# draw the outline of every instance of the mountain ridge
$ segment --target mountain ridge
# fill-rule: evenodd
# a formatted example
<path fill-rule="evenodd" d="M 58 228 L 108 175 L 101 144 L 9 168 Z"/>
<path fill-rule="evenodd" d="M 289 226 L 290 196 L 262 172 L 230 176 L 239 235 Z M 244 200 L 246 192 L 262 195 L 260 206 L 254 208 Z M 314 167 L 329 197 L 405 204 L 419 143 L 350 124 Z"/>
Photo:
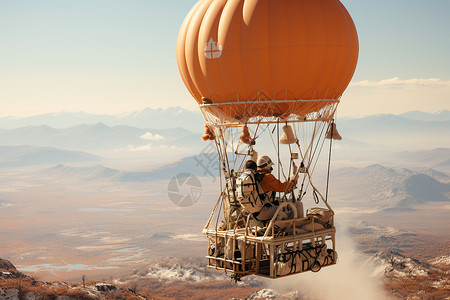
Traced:
<path fill-rule="evenodd" d="M 197 163 L 203 159 L 202 155 L 194 155 L 170 162 L 154 170 L 148 171 L 125 171 L 114 169 L 99 165 L 88 167 L 74 167 L 61 164 L 48 168 L 37 171 L 40 176 L 49 176 L 61 178 L 70 178 L 89 181 L 96 180 L 109 180 L 117 182 L 143 182 L 157 180 L 169 179 L 181 173 L 187 173 L 202 177 L 209 177 L 214 178 L 219 175 L 218 170 L 210 167 L 206 169 Z"/>
<path fill-rule="evenodd" d="M 0 146 L 0 168 L 22 167 L 27 166 L 51 164 L 57 163 L 80 162 L 94 162 L 103 160 L 103 157 L 96 155 L 80 151 L 73 151 L 60 149 L 52 147 L 38 147 L 26 145 L 19 146 Z"/>
<path fill-rule="evenodd" d="M 104 123 L 109 126 L 126 125 L 133 126 L 139 128 L 152 128 L 156 127 L 162 129 L 166 129 L 174 127 L 184 127 L 195 132 L 201 132 L 203 128 L 203 119 L 200 111 L 193 111 L 177 107 L 170 107 L 165 109 L 156 109 L 146 108 L 142 110 L 128 113 L 114 115 L 98 114 L 92 114 L 84 112 L 68 112 L 50 113 L 31 116 L 18 118 L 9 116 L 0 118 L 0 128 L 13 129 L 28 126 L 38 126 L 44 124 L 55 128 L 62 129 L 82 124 Z"/>
<path fill-rule="evenodd" d="M 376 164 L 368 166 L 360 168 L 350 167 L 340 169 L 333 172 L 333 184 L 337 184 L 340 188 L 332 188 L 333 196 L 348 204 L 352 203 L 382 210 L 408 210 L 413 209 L 414 205 L 420 205 L 431 202 L 450 202 L 450 183 L 449 176 L 444 173 L 431 169 L 421 170 L 412 170 L 404 168 L 391 168 Z M 167 180 L 182 173 L 187 173 L 200 177 L 210 177 L 215 181 L 219 173 L 212 165 L 205 169 L 199 162 L 203 159 L 201 155 L 193 155 L 164 165 L 156 169 L 138 172 L 124 171 L 109 168 L 99 165 L 92 167 L 73 167 L 61 165 L 38 171 L 37 175 L 41 177 L 62 178 L 81 181 L 104 180 L 115 182 L 144 182 L 158 180 Z M 360 197 L 361 193 L 365 195 L 363 202 Z"/>
<path fill-rule="evenodd" d="M 200 144 L 192 141 L 200 141 L 199 137 L 202 133 L 204 121 L 200 112 L 187 110 L 179 107 L 173 107 L 165 109 L 148 109 L 120 115 L 96 115 L 83 112 L 73 113 L 53 113 L 21 118 L 2 117 L 0 121 L 0 139 L 9 145 L 28 144 L 40 146 L 50 146 L 85 151 L 92 151 L 87 147 L 96 147 L 96 151 L 109 151 L 113 146 L 115 150 L 125 148 L 131 145 L 137 149 L 144 146 L 150 147 L 140 137 L 147 131 L 164 136 L 160 131 L 170 136 L 168 140 L 153 141 L 153 144 L 172 146 L 188 145 L 198 150 Z M 418 149 L 444 147 L 450 147 L 450 139 L 446 138 L 450 136 L 450 111 L 446 110 L 436 114 L 421 112 L 410 112 L 398 115 L 388 114 L 371 115 L 357 118 L 345 117 L 337 119 L 337 127 L 343 138 L 339 144 L 345 149 L 353 149 L 366 150 L 374 147 L 391 148 L 411 148 Z M 96 130 L 100 132 L 98 139 L 94 139 Z M 190 138 L 185 138 L 189 135 L 182 130 L 190 131 Z M 398 143 L 398 138 L 402 138 L 402 144 Z M 450 164 L 449 160 L 444 166 Z"/>
<path fill-rule="evenodd" d="M 350 167 L 340 169 L 333 172 L 334 180 L 340 186 L 344 186 L 344 188 L 338 189 L 333 189 L 337 197 L 342 197 L 346 202 L 351 203 L 360 197 L 360 194 L 363 190 L 368 204 L 373 202 L 372 207 L 378 207 L 384 210 L 408 210 L 417 204 L 423 204 L 429 202 L 443 202 L 450 201 L 448 195 L 450 195 L 450 183 L 446 180 L 441 183 L 442 178 L 446 179 L 446 174 L 431 169 L 416 171 L 404 168 L 396 169 L 382 166 L 378 164 L 374 164 L 361 168 Z M 339 178 L 345 178 L 345 182 L 339 181 Z"/>
<path fill-rule="evenodd" d="M 96 123 L 94 124 L 82 124 L 67 128 L 61 129 L 51 128 L 46 125 L 21 127 L 16 129 L 0 129 L 0 139 L 5 146 L 13 146 L 26 145 L 40 147 L 51 147 L 81 151 L 101 153 L 106 152 L 113 152 L 122 149 L 130 148 L 132 150 L 147 145 L 160 146 L 158 145 L 175 147 L 186 146 L 198 149 L 200 143 L 194 143 L 196 137 L 200 142 L 200 136 L 192 132 L 180 127 L 176 127 L 167 129 L 143 129 L 125 125 L 109 126 L 103 123 Z"/>

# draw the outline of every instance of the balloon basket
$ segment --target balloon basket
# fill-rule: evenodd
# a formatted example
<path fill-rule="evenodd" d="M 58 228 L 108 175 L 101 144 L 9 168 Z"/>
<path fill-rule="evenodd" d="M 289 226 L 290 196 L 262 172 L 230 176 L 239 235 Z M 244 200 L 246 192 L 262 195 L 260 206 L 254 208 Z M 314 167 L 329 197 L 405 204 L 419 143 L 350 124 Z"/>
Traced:
<path fill-rule="evenodd" d="M 236 280 L 249 275 L 254 275 L 271 278 L 279 278 L 310 271 L 317 272 L 324 267 L 336 264 L 337 260 L 337 254 L 335 250 L 335 229 L 332 213 L 328 220 L 321 219 L 320 214 L 309 214 L 305 217 L 285 219 L 280 219 L 283 210 L 294 204 L 288 202 L 283 202 L 272 219 L 265 225 L 255 219 L 251 214 L 234 220 L 235 227 L 226 229 L 216 228 L 205 228 L 204 232 L 208 239 L 208 267 L 219 270 L 223 270 Z M 326 211 L 326 209 L 316 208 L 317 210 Z"/>

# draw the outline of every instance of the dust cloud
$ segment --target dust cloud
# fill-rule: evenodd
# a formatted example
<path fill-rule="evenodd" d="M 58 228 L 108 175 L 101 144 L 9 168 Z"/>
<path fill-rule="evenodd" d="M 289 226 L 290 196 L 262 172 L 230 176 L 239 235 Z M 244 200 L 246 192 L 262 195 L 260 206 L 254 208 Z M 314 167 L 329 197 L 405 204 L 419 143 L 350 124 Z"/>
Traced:
<path fill-rule="evenodd" d="M 338 262 L 335 266 L 326 267 L 316 273 L 309 272 L 275 280 L 267 280 L 266 284 L 269 288 L 280 291 L 297 291 L 299 298 L 311 300 L 322 299 L 347 300 L 361 300 L 359 299 L 372 300 L 389 299 L 389 297 L 383 289 L 379 278 L 373 275 L 375 270 L 367 262 L 367 258 L 362 256 L 351 239 L 348 233 L 349 222 L 348 220 L 338 225 L 336 236 L 336 247 L 338 254 Z"/>

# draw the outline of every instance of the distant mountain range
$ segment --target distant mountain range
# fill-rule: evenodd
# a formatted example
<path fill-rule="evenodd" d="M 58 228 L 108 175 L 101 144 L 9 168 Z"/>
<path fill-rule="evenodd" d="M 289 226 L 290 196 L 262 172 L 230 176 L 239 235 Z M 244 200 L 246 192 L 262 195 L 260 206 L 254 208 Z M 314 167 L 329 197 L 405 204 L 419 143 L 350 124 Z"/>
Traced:
<path fill-rule="evenodd" d="M 89 167 L 75 167 L 59 164 L 53 167 L 38 171 L 37 176 L 46 177 L 65 178 L 69 180 L 83 181 L 106 180 L 116 182 L 143 182 L 155 180 L 167 180 L 181 173 L 187 173 L 201 177 L 211 177 L 214 181 L 219 174 L 218 169 L 218 164 L 215 159 L 212 163 L 208 163 L 203 155 L 197 155 L 184 158 L 165 165 L 155 170 L 137 172 L 123 171 L 105 167 L 100 165 Z"/>
<path fill-rule="evenodd" d="M 63 178 L 69 181 L 83 181 L 87 182 L 92 181 L 102 181 L 106 180 L 114 182 L 144 182 L 158 179 L 157 173 L 153 172 L 128 172 L 110 168 L 99 165 L 91 167 L 74 167 L 66 166 L 62 164 L 59 164 L 55 166 L 38 172 L 42 176 L 58 178 Z"/>
<path fill-rule="evenodd" d="M 83 112 L 75 113 L 54 113 L 22 118 L 4 117 L 0 119 L 0 139 L 2 145 L 32 145 L 47 146 L 86 151 L 89 145 L 111 149 L 111 147 L 134 145 L 146 131 L 164 136 L 173 134 L 173 140 L 158 141 L 167 145 L 171 145 L 190 132 L 198 145 L 199 137 L 203 131 L 204 120 L 200 112 L 187 110 L 179 107 L 173 107 L 166 109 L 152 109 L 148 108 L 137 112 L 121 115 L 96 115 Z M 363 148 L 376 145 L 385 147 L 430 149 L 440 147 L 450 147 L 450 111 L 445 110 L 435 114 L 414 111 L 398 115 L 386 114 L 376 115 L 359 118 L 338 118 L 337 123 L 339 132 L 344 137 L 340 144 L 348 147 Z"/>
<path fill-rule="evenodd" d="M 365 207 L 378 210 L 408 210 L 414 205 L 430 202 L 443 202 L 450 201 L 450 178 L 447 174 L 431 169 L 420 171 L 414 171 L 407 169 L 391 169 L 377 164 L 362 168 L 345 168 L 333 171 L 331 191 L 334 202 L 335 198 L 338 206 L 353 206 L 364 209 Z M 75 167 L 60 165 L 39 171 L 35 175 L 44 178 L 63 178 L 80 182 L 89 182 L 95 180 L 118 182 L 143 182 L 157 180 L 168 180 L 181 173 L 188 173 L 200 177 L 210 177 L 214 182 L 219 174 L 218 167 L 214 159 L 209 164 L 202 154 L 181 159 L 154 170 L 135 172 L 122 171 L 101 166 L 87 167 Z"/>
<path fill-rule="evenodd" d="M 29 126 L 39 126 L 44 125 L 55 128 L 67 128 L 76 126 L 82 124 L 92 124 L 103 123 L 108 126 L 118 126 L 123 125 L 140 128 L 149 128 L 166 129 L 179 127 L 188 130 L 196 132 L 202 132 L 204 122 L 200 110 L 196 111 L 192 111 L 177 107 L 172 107 L 165 109 L 153 109 L 147 108 L 143 110 L 121 115 L 107 115 L 91 114 L 83 112 L 71 113 L 67 112 L 51 113 L 21 118 L 9 117 L 4 117 L 0 118 L 0 128 L 11 129 Z"/>
<path fill-rule="evenodd" d="M 15 117 L 0 117 L 0 128 L 11 129 L 29 126 L 36 126 L 45 125 L 55 128 L 67 128 L 82 124 L 90 124 L 103 123 L 109 126 L 114 126 L 123 125 L 140 128 L 150 128 L 165 129 L 179 127 L 195 132 L 202 132 L 204 121 L 200 110 L 193 111 L 178 107 L 172 107 L 165 109 L 153 109 L 147 108 L 143 110 L 120 115 L 111 115 L 91 114 L 83 112 L 78 112 L 74 113 L 68 112 L 51 113 L 19 118 Z M 381 118 L 400 118 L 414 121 L 433 122 L 439 122 L 450 121 L 450 110 L 444 110 L 437 113 L 427 113 L 419 111 L 413 111 L 397 115 L 386 114 L 373 116 L 379 120 Z M 344 118 L 339 119 L 338 122 L 356 118 Z M 367 117 L 355 119 L 365 119 Z"/>
<path fill-rule="evenodd" d="M 173 147 L 192 147 L 200 149 L 203 146 L 199 134 L 195 134 L 182 128 L 158 129 L 144 129 L 127 126 L 117 126 L 111 127 L 102 123 L 88 125 L 84 124 L 62 129 L 56 129 L 45 125 L 37 126 L 28 126 L 15 129 L 0 129 L 0 140 L 2 145 L 11 146 L 27 145 L 41 147 L 51 147 L 98 153 L 102 153 L 126 149 L 132 151 L 136 151 L 147 148 L 160 146 Z"/>
<path fill-rule="evenodd" d="M 412 111 L 402 114 L 398 115 L 401 117 L 413 120 L 424 121 L 446 121 L 450 120 L 450 111 L 448 110 L 443 110 L 439 112 L 432 114 L 419 111 Z"/>
<path fill-rule="evenodd" d="M 407 169 L 395 169 L 389 168 L 379 165 L 373 165 L 363 168 L 345 168 L 333 172 L 333 196 L 340 199 L 343 203 L 352 204 L 387 210 L 408 210 L 414 205 L 429 202 L 443 202 L 450 201 L 450 189 L 449 176 L 443 173 L 430 169 L 420 172 Z"/>
<path fill-rule="evenodd" d="M 399 161 L 407 163 L 411 165 L 420 165 L 437 169 L 450 170 L 450 148 L 438 148 L 428 151 L 404 151 L 397 153 L 394 157 Z"/>
<path fill-rule="evenodd" d="M 35 165 L 39 165 L 60 163 L 83 162 L 94 162 L 102 160 L 102 157 L 84 152 L 63 150 L 49 147 L 18 146 L 17 146 L 0 146 L 0 168 L 11 167 L 19 167 Z"/>
<path fill-rule="evenodd" d="M 151 157 L 153 161 L 162 163 L 203 152 L 209 145 L 201 141 L 203 119 L 200 113 L 178 108 L 153 110 L 149 109 L 122 116 L 94 115 L 83 113 L 72 113 L 50 114 L 18 119 L 0 117 L 0 142 L 0 146 L 11 147 L 23 147 L 10 152 L 4 147 L 5 154 L 0 153 L 0 167 L 88 161 L 96 161 L 95 155 L 109 158 L 111 157 L 123 159 L 128 157 L 145 158 Z M 401 115 L 378 115 L 359 118 L 343 118 L 338 120 L 338 129 L 344 140 L 333 143 L 338 159 L 344 160 L 358 158 L 367 161 L 373 153 L 403 152 L 395 159 L 415 165 L 421 160 L 424 167 L 433 167 L 440 171 L 447 170 L 450 165 L 450 111 L 443 111 L 437 114 L 429 114 L 421 112 L 412 112 Z M 262 153 L 272 145 L 259 143 L 255 148 Z M 60 149 L 58 155 L 43 148 L 53 148 Z M 70 153 L 73 158 L 68 158 L 69 151 L 85 152 L 85 155 Z M 418 150 L 441 149 L 427 154 Z M 87 153 L 96 154 L 88 158 Z M 61 156 L 64 151 L 66 157 Z"/>

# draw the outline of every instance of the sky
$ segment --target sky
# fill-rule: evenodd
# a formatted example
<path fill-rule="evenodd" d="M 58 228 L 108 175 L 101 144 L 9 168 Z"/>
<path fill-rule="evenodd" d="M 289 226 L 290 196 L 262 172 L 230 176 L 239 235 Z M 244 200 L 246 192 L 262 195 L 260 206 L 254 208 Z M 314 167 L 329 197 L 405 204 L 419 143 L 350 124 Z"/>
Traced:
<path fill-rule="evenodd" d="M 122 114 L 146 108 L 163 108 L 178 106 L 194 110 L 198 108 L 183 84 L 178 71 L 175 52 L 178 31 L 185 16 L 196 1 L 192 0 L 38 0 L 0 0 L 0 116 L 22 117 L 44 113 L 67 111 L 72 112 L 82 111 L 101 114 Z M 343 116 L 360 116 L 382 113 L 401 113 L 413 110 L 436 112 L 446 109 L 450 111 L 450 17 L 450 0 L 377 0 L 341 0 L 356 22 L 360 44 L 359 62 L 353 80 L 342 97 L 338 115 Z"/>

